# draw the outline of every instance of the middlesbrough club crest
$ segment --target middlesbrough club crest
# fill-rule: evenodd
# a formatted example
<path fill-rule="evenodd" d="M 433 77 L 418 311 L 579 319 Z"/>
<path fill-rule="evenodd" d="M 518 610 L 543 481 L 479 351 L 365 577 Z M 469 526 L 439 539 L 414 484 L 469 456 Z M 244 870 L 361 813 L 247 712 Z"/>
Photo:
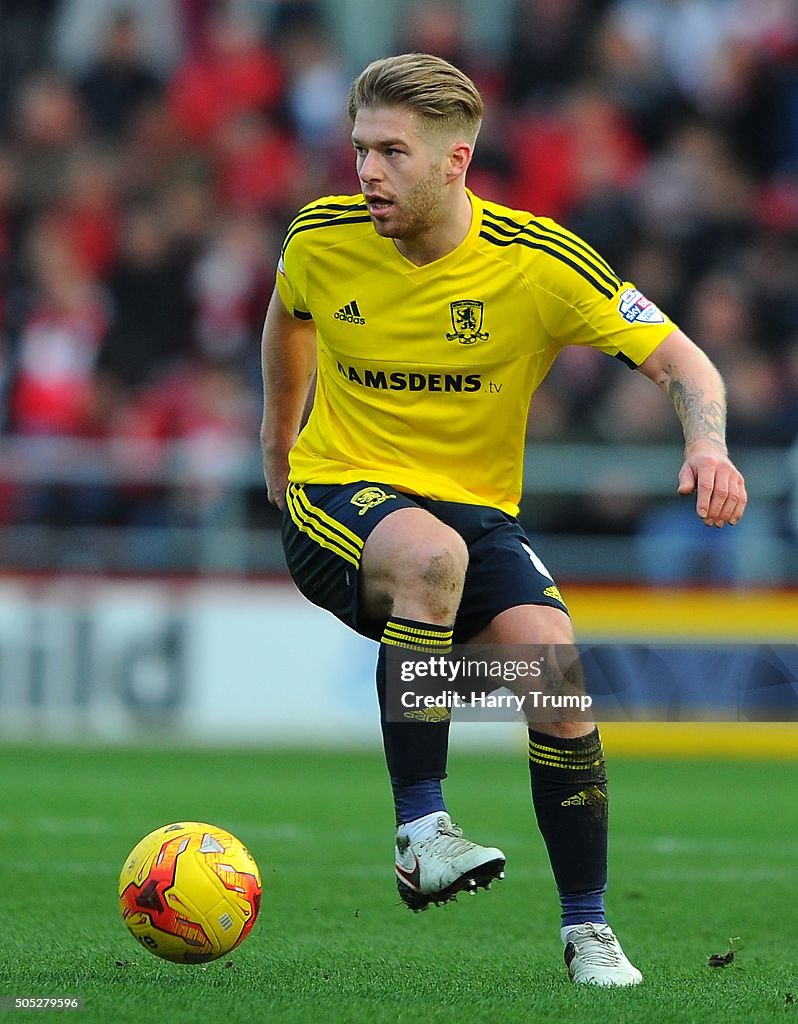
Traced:
<path fill-rule="evenodd" d="M 459 300 L 450 303 L 450 311 L 453 333 L 447 333 L 446 337 L 449 342 L 457 341 L 464 345 L 472 345 L 479 341 L 485 342 L 489 339 L 489 332 L 482 331 L 484 305 L 482 301 L 476 300 Z"/>
<path fill-rule="evenodd" d="M 390 499 L 397 498 L 396 494 L 388 493 L 380 487 L 374 486 L 370 486 L 360 490 L 354 494 L 349 503 L 359 508 L 358 516 L 363 516 L 372 508 L 377 506 Z"/>

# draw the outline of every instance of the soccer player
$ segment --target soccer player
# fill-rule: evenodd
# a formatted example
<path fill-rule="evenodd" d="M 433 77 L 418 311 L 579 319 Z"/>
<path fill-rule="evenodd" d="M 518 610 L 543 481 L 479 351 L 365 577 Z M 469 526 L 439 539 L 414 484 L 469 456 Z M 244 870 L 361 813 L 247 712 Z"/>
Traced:
<path fill-rule="evenodd" d="M 452 643 L 572 644 L 573 628 L 560 592 L 517 521 L 529 401 L 563 345 L 589 345 L 644 374 L 670 395 L 685 432 L 685 455 L 678 479 L 679 494 L 696 493 L 697 515 L 710 527 L 738 523 L 747 502 L 743 479 L 726 454 L 724 385 L 709 359 L 661 312 L 580 238 L 547 218 L 482 201 L 464 183 L 483 113 L 482 98 L 469 78 L 440 57 L 409 53 L 373 62 L 353 82 L 348 103 L 360 195 L 324 197 L 303 207 L 287 231 L 262 338 L 265 398 L 262 439 L 269 500 L 284 510 L 284 548 L 291 575 L 304 595 L 356 630 L 381 642 L 377 673 L 384 747 L 396 807 L 396 875 L 400 896 L 415 911 L 503 877 L 504 853 L 466 840 L 447 812 L 440 783 L 446 776 L 448 722 L 392 721 L 386 711 L 386 647 L 446 652 Z M 603 748 L 594 722 L 530 722 L 529 763 L 535 815 L 545 841 L 561 902 L 566 966 L 574 982 L 611 986 L 636 985 L 642 974 L 629 962 L 604 915 L 607 868 L 607 792 Z"/>

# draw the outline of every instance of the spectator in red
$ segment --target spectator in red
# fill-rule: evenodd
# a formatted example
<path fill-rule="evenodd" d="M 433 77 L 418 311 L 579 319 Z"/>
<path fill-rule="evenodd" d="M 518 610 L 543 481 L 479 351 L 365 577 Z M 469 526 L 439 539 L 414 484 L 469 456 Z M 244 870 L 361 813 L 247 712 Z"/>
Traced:
<path fill-rule="evenodd" d="M 629 120 L 601 91 L 587 88 L 573 91 L 559 108 L 521 118 L 516 126 L 514 150 L 516 171 L 513 201 L 521 209 L 531 209 L 556 219 L 567 220 L 572 211 L 586 197 L 599 175 L 603 187 L 612 186 L 621 189 L 629 186 L 641 170 L 645 155 L 642 145 Z"/>
<path fill-rule="evenodd" d="M 235 116 L 245 112 L 274 110 L 282 99 L 283 75 L 277 58 L 259 37 L 256 27 L 247 20 L 221 12 L 210 20 L 205 44 L 191 53 L 176 74 L 169 89 L 169 104 L 176 123 L 188 141 L 201 148 L 211 143 L 220 127 Z"/>
<path fill-rule="evenodd" d="M 74 246 L 78 260 L 90 275 L 103 279 L 108 274 L 116 259 L 118 239 L 118 222 L 117 167 L 113 157 L 100 151 L 86 150 L 75 154 L 68 167 L 63 196 L 56 208 L 64 232 Z"/>
<path fill-rule="evenodd" d="M 218 193 L 223 206 L 238 211 L 261 211 L 286 212 L 296 208 L 303 195 L 303 164 L 299 150 L 291 135 L 277 125 L 274 119 L 254 112 L 243 113 L 232 119 L 220 130 L 218 138 Z"/>
<path fill-rule="evenodd" d="M 266 242 L 268 234 L 263 225 L 249 216 L 231 217 L 219 224 L 216 233 L 194 264 L 191 276 L 191 292 L 196 312 L 193 328 L 193 344 L 196 352 L 215 361 L 226 360 L 243 367 L 258 354 L 263 307 L 267 303 L 272 274 Z"/>
<path fill-rule="evenodd" d="M 171 509 L 181 522 L 202 522 L 219 510 L 252 456 L 251 439 L 259 418 L 259 409 L 255 394 L 247 385 L 240 371 L 231 363 L 209 360 L 181 364 L 140 396 L 134 416 L 129 419 L 128 435 L 139 440 L 175 441 L 183 442 L 171 449 L 173 479 L 176 485 Z"/>
<path fill-rule="evenodd" d="M 35 228 L 30 246 L 34 285 L 21 300 L 17 337 L 13 339 L 13 375 L 9 405 L 11 426 L 14 432 L 31 435 L 69 435 L 82 433 L 92 400 L 92 382 L 96 358 L 107 323 L 107 305 L 103 293 L 81 263 L 75 250 L 63 233 L 43 218 Z"/>

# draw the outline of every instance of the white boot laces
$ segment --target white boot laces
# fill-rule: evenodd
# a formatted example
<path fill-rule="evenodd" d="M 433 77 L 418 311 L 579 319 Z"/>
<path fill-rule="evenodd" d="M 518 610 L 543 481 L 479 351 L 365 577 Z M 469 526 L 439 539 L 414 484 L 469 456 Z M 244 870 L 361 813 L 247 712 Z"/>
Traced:
<path fill-rule="evenodd" d="M 443 827 L 439 824 L 437 833 L 426 841 L 431 850 L 439 854 L 444 853 L 450 857 L 465 853 L 473 849 L 474 844 L 462 838 L 464 830 L 455 824 L 445 825 Z"/>
<path fill-rule="evenodd" d="M 619 948 L 614 935 L 608 931 L 591 927 L 590 933 L 582 935 L 577 935 L 575 943 L 583 962 L 592 966 L 608 967 L 617 966 L 621 963 Z"/>

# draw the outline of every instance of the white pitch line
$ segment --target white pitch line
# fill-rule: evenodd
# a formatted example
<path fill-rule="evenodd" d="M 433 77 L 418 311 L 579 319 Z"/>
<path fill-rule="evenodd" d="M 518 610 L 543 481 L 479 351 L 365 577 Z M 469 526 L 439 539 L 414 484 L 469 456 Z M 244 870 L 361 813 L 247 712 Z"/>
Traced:
<path fill-rule="evenodd" d="M 625 884 L 638 889 L 642 883 L 671 882 L 766 882 L 778 881 L 791 882 L 794 878 L 794 867 L 790 864 L 786 864 L 782 867 L 769 867 L 746 869 L 732 866 L 682 867 L 672 867 L 635 869 Z M 550 872 L 522 867 L 509 866 L 507 870 L 508 883 L 515 880 L 550 879 Z M 613 889 L 617 889 L 621 886 L 617 881 Z"/>
<path fill-rule="evenodd" d="M 761 851 L 763 839 L 752 832 L 750 835 L 734 837 L 697 837 L 681 835 L 658 836 L 652 839 L 640 838 L 631 841 L 614 838 L 614 844 L 653 850 L 656 853 L 665 855 L 699 853 L 706 853 L 716 856 L 726 854 L 744 853 L 752 850 Z M 775 853 L 791 856 L 798 856 L 798 843 L 794 840 L 781 840 L 769 838 L 766 843 L 769 855 Z"/>
<path fill-rule="evenodd" d="M 11 875 L 20 874 L 36 875 L 40 877 L 44 875 L 62 875 L 66 874 L 88 876 L 100 876 L 106 873 L 114 875 L 118 874 L 121 865 L 87 860 L 85 861 L 49 861 L 45 872 L 42 866 L 21 861 L 10 865 Z"/>

